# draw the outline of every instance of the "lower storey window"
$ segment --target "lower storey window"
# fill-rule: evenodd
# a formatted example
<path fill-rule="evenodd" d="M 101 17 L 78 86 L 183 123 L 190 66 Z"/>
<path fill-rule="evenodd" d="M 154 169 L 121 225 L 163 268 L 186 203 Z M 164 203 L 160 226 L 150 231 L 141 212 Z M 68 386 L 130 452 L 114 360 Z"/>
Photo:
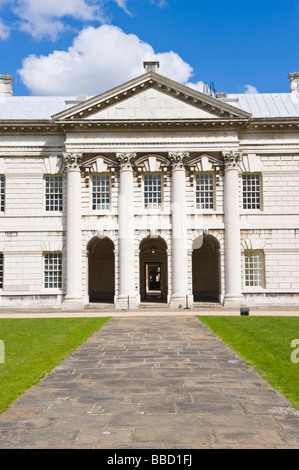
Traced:
<path fill-rule="evenodd" d="M 44 253 L 44 288 L 62 288 L 62 253 Z"/>
<path fill-rule="evenodd" d="M 0 253 L 0 287 L 2 290 L 3 286 L 3 253 Z"/>
<path fill-rule="evenodd" d="M 264 255 L 263 251 L 259 250 L 255 251 L 249 250 L 244 252 L 245 262 L 245 287 L 264 287 Z"/>

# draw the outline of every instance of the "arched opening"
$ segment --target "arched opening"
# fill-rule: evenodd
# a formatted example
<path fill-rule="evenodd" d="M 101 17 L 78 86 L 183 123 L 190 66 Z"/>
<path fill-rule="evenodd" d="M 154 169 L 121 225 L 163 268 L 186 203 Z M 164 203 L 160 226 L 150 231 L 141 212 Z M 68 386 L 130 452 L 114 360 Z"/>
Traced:
<path fill-rule="evenodd" d="M 97 302 L 114 303 L 115 288 L 114 247 L 113 242 L 107 238 L 100 239 L 95 237 L 88 245 L 89 275 L 89 302 Z"/>
<path fill-rule="evenodd" d="M 204 235 L 202 245 L 197 249 L 198 244 L 196 239 L 193 244 L 192 261 L 192 270 L 193 292 L 194 301 L 213 302 L 219 302 L 219 296 L 220 277 L 219 272 L 219 243 L 217 239 L 211 236 L 205 236 Z"/>
<path fill-rule="evenodd" d="M 167 280 L 168 279 L 167 272 L 167 246 L 165 241 L 160 238 L 145 238 L 140 244 L 140 294 L 142 302 L 167 302 L 168 285 Z"/>

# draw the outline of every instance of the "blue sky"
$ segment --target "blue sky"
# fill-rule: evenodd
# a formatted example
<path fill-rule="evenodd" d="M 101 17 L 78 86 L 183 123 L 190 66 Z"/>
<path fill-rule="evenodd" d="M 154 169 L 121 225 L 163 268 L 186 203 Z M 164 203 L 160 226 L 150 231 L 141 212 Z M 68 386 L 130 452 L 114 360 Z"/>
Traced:
<path fill-rule="evenodd" d="M 79 94 L 96 95 L 143 73 L 143 60 L 160 60 L 160 74 L 201 90 L 203 82 L 214 85 L 217 92 L 239 93 L 252 92 L 266 93 L 289 92 L 288 73 L 299 70 L 299 0 L 131 0 L 0 0 L 0 74 L 10 74 L 15 78 L 14 95 L 74 95 Z"/>

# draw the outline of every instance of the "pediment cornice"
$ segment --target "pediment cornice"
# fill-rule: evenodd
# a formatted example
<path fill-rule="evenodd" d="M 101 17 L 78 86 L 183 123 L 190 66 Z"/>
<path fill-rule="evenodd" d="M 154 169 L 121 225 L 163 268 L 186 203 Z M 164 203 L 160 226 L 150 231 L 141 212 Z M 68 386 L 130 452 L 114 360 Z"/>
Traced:
<path fill-rule="evenodd" d="M 57 114 L 52 117 L 55 122 L 76 121 L 82 121 L 106 109 L 146 90 L 146 89 L 153 88 L 178 100 L 205 111 L 218 118 L 233 119 L 249 119 L 252 115 L 224 102 L 171 80 L 154 72 L 149 72 L 141 76 L 111 90 L 84 101 Z"/>

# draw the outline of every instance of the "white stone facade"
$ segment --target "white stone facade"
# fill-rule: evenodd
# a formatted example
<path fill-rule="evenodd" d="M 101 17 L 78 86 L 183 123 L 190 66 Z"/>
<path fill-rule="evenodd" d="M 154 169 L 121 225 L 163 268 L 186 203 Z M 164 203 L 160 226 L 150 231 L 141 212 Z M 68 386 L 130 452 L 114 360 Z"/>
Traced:
<path fill-rule="evenodd" d="M 103 94 L 86 99 L 70 97 L 12 97 L 6 85 L 13 82 L 5 75 L 5 89 L 0 98 L 0 174 L 1 178 L 0 281 L 1 307 L 46 307 L 81 308 L 91 302 L 112 302 L 117 309 L 136 308 L 142 302 L 160 301 L 173 308 L 189 306 L 197 302 L 219 302 L 227 307 L 244 305 L 299 305 L 299 92 L 292 82 L 290 94 L 256 95 L 254 103 L 242 95 L 207 96 L 163 77 L 154 70 L 148 70 L 144 75 Z M 298 74 L 290 74 L 295 80 Z"/>

